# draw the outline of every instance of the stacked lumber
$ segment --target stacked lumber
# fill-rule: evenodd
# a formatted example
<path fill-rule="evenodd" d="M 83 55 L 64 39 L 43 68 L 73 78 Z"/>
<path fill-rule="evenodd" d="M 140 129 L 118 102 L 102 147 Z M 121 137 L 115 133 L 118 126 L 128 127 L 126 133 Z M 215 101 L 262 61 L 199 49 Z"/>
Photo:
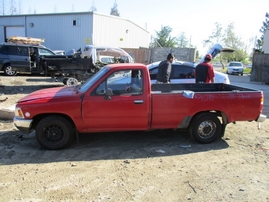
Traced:
<path fill-rule="evenodd" d="M 45 41 L 44 38 L 37 38 L 25 37 L 13 36 L 9 38 L 8 41 L 9 43 L 24 44 L 39 45 Z"/>

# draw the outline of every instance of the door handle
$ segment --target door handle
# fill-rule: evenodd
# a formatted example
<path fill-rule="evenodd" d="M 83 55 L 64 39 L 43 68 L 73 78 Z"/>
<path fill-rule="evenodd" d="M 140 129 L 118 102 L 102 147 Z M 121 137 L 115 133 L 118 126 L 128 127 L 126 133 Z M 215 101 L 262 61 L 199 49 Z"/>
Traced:
<path fill-rule="evenodd" d="M 143 100 L 134 100 L 134 104 L 143 104 Z"/>

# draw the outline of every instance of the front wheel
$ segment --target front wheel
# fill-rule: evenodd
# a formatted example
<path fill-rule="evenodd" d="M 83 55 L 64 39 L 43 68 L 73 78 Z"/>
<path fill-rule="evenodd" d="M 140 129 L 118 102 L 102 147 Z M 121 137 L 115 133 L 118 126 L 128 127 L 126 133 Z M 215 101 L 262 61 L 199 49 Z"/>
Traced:
<path fill-rule="evenodd" d="M 36 133 L 36 138 L 39 144 L 46 149 L 52 150 L 56 150 L 64 148 L 68 146 L 71 142 L 75 134 L 75 132 L 70 122 L 66 119 L 60 116 L 49 116 L 44 118 L 37 124 L 35 135 Z"/>
<path fill-rule="evenodd" d="M 11 65 L 7 64 L 9 65 L 5 65 L 3 68 L 4 74 L 7 76 L 14 76 L 18 73 L 12 69 Z"/>
<path fill-rule="evenodd" d="M 220 137 L 221 135 L 221 125 L 220 121 L 217 116 L 211 113 L 204 113 L 195 117 L 191 124 L 189 131 L 190 134 L 193 139 L 200 143 L 210 143 L 214 141 Z"/>

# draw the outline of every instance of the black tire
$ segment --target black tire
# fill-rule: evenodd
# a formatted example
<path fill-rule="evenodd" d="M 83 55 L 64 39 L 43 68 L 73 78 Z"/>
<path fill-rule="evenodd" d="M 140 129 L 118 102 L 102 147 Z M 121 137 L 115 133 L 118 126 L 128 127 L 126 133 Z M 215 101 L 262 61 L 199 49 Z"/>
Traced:
<path fill-rule="evenodd" d="M 68 78 L 64 78 L 63 80 L 63 84 L 66 85 L 67 85 L 67 82 Z"/>
<path fill-rule="evenodd" d="M 10 64 L 6 64 L 3 68 L 4 74 L 7 76 L 14 76 L 18 73 L 16 71 L 12 70 L 12 68 Z"/>
<path fill-rule="evenodd" d="M 74 136 L 75 136 L 75 131 L 72 126 L 70 122 L 66 119 L 60 116 L 50 116 L 43 118 L 38 124 L 35 132 L 36 138 L 39 144 L 46 149 L 53 150 L 63 149 L 64 148 L 70 145 Z"/>
<path fill-rule="evenodd" d="M 200 143 L 207 144 L 205 143 L 210 143 L 221 137 L 221 129 L 222 129 L 220 121 L 217 116 L 211 113 L 203 113 L 194 118 L 194 119 L 191 123 L 191 125 L 189 131 L 190 134 L 193 139 Z"/>

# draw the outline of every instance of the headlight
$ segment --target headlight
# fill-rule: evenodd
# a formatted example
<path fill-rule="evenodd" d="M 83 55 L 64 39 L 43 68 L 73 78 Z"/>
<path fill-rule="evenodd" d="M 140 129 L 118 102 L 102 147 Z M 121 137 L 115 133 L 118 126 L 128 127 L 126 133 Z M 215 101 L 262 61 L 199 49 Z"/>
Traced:
<path fill-rule="evenodd" d="M 15 109 L 15 116 L 18 117 L 24 118 L 23 112 L 22 112 L 21 108 L 17 107 Z"/>

